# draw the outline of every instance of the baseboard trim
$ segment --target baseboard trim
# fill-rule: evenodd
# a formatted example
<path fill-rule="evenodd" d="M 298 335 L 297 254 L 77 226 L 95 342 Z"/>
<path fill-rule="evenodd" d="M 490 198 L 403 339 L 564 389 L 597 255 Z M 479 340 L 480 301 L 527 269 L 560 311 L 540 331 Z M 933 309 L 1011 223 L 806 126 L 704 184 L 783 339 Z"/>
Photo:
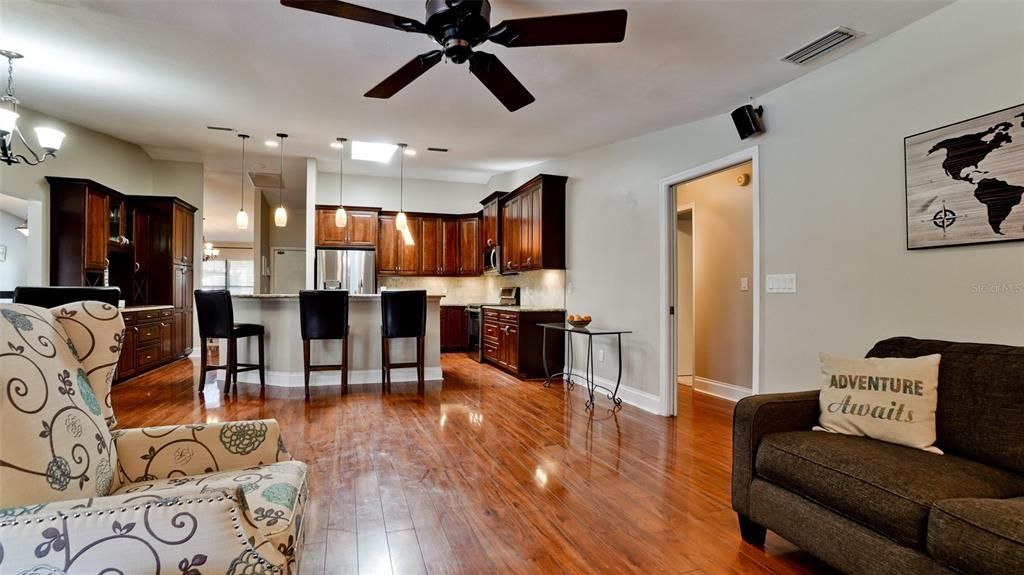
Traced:
<path fill-rule="evenodd" d="M 708 378 L 697 376 L 693 376 L 693 390 L 702 393 L 735 402 L 753 394 L 750 389 L 719 381 Z"/>
<path fill-rule="evenodd" d="M 266 385 L 275 387 L 296 388 L 304 387 L 304 373 L 266 371 Z M 372 370 L 357 370 L 349 371 L 348 380 L 349 385 L 378 385 L 382 383 L 380 369 Z M 310 387 L 319 387 L 340 386 L 340 370 L 331 372 L 313 372 L 310 376 Z M 409 382 L 416 382 L 417 376 L 415 368 L 392 369 L 391 377 L 392 383 Z M 441 381 L 443 376 L 441 367 L 427 367 L 424 371 L 424 379 L 429 382 Z M 238 383 L 244 383 L 259 384 L 259 374 L 256 370 L 238 373 Z M 222 385 L 224 381 L 224 371 L 217 371 L 213 381 Z"/>
<path fill-rule="evenodd" d="M 624 385 L 619 385 L 618 396 L 625 403 L 654 414 L 660 415 L 661 402 L 660 398 L 647 392 Z M 586 385 L 582 383 L 585 374 L 577 370 L 573 370 L 573 374 L 576 378 L 577 383 L 574 388 L 577 393 L 587 395 Z M 603 405 L 610 408 L 613 402 L 607 399 L 607 393 L 599 389 L 595 395 L 595 399 L 599 407 Z M 599 376 L 594 376 L 595 383 L 614 390 L 615 381 Z"/>

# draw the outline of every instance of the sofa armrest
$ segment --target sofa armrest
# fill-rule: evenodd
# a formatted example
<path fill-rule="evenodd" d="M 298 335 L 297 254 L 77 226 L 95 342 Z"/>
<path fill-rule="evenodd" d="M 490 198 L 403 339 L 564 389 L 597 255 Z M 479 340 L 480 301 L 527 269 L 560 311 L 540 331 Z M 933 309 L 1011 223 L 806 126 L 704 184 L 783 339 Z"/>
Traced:
<path fill-rule="evenodd" d="M 93 500 L 99 507 L 80 508 L 0 520 L 0 569 L 4 572 L 60 573 L 101 572 L 143 574 L 168 573 L 226 573 L 239 565 L 257 564 L 279 559 L 271 546 L 264 545 L 261 537 L 247 529 L 239 503 L 231 497 L 220 496 L 176 499 L 111 507 L 103 505 L 104 497 Z"/>
<path fill-rule="evenodd" d="M 198 424 L 118 430 L 113 432 L 118 458 L 118 480 L 120 484 L 243 469 L 292 459 L 285 446 L 276 419 Z"/>
<path fill-rule="evenodd" d="M 757 449 L 762 438 L 768 434 L 789 431 L 809 430 L 819 422 L 819 391 L 804 392 L 753 396 L 742 399 L 735 406 L 733 421 L 733 452 L 732 503 L 734 510 L 743 515 L 749 516 L 749 489 L 754 476 L 754 465 Z"/>

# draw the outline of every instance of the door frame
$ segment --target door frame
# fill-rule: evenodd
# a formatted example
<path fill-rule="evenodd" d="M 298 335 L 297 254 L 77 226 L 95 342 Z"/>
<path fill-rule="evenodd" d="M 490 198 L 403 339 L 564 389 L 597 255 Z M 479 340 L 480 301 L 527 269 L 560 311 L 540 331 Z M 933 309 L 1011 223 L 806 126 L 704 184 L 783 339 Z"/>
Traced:
<path fill-rule="evenodd" d="M 277 264 L 276 260 L 278 251 L 297 252 L 306 252 L 305 248 L 289 246 L 290 247 L 271 247 L 269 248 L 271 255 L 271 280 L 270 291 L 275 294 L 282 293 L 277 290 L 278 276 L 276 272 L 277 268 Z"/>
<path fill-rule="evenodd" d="M 677 316 L 671 312 L 677 304 L 678 287 L 676 241 L 677 201 L 674 186 L 747 162 L 751 163 L 753 262 L 752 283 L 753 301 L 752 362 L 752 395 L 759 395 L 762 376 L 762 345 L 763 325 L 762 321 L 761 260 L 762 243 L 761 230 L 761 209 L 759 151 L 755 146 L 683 171 L 662 179 L 660 184 L 662 202 L 660 223 L 662 239 L 660 264 L 662 281 L 659 287 L 659 298 L 661 305 L 661 365 L 659 369 L 660 383 L 661 414 L 669 416 L 676 415 L 677 403 L 676 369 L 678 345 Z"/>
<path fill-rule="evenodd" d="M 691 269 L 691 324 L 690 328 L 691 336 L 691 350 L 690 355 L 694 368 L 690 371 L 695 371 L 696 351 L 696 336 L 695 332 L 696 326 L 696 249 L 696 205 L 692 202 L 676 207 L 675 217 L 678 223 L 679 214 L 689 213 L 691 220 L 691 255 L 690 259 Z M 672 363 L 676 378 L 676 383 L 678 386 L 678 355 Z M 675 281 L 678 282 L 678 265 L 673 265 Z M 678 314 L 673 314 L 676 319 L 675 334 L 678 339 Z M 674 245 L 678 248 L 677 236 L 674 235 Z M 673 252 L 678 263 L 678 249 Z M 674 353 L 678 354 L 678 343 L 677 339 Z M 675 288 L 678 297 L 678 284 L 674 283 Z M 695 374 L 691 373 L 691 385 Z M 676 299 L 674 306 L 678 307 L 678 300 Z"/>

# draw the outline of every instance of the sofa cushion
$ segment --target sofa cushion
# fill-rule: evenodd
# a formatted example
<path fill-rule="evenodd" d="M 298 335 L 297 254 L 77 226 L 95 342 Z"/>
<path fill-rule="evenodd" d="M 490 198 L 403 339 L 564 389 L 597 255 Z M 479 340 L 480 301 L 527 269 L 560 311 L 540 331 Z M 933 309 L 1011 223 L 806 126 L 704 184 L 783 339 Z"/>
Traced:
<path fill-rule="evenodd" d="M 1016 572 L 1024 569 L 1024 498 L 1008 499 L 954 499 L 937 502 L 933 507 L 929 517 L 927 550 L 932 557 L 962 572 L 999 575 Z"/>
<path fill-rule="evenodd" d="M 758 449 L 755 466 L 757 475 L 799 494 L 877 531 L 903 545 L 925 549 L 928 511 L 936 501 L 960 497 L 1004 498 L 1024 495 L 1024 478 L 986 465 L 954 456 L 941 455 L 860 437 L 802 431 L 766 435 Z"/>
<path fill-rule="evenodd" d="M 117 307 L 98 301 L 84 301 L 63 305 L 49 310 L 65 330 L 73 346 L 75 353 L 86 372 L 92 385 L 103 417 L 110 429 L 117 425 L 111 403 L 111 391 L 113 379 L 123 343 L 124 323 L 120 312 Z"/>
<path fill-rule="evenodd" d="M 933 354 L 941 354 L 936 418 L 937 446 L 945 452 L 1024 474 L 1024 347 L 940 341 L 899 337 L 879 341 L 869 353 L 868 357 L 916 357 Z"/>
<path fill-rule="evenodd" d="M 161 498 L 184 497 L 222 493 L 228 496 L 241 491 L 247 519 L 262 535 L 269 536 L 288 528 L 296 508 L 296 502 L 306 482 L 306 465 L 297 461 L 284 461 L 278 463 L 246 469 L 147 481 L 125 484 L 114 493 L 119 496 L 134 494 L 146 498 L 156 496 Z"/>
<path fill-rule="evenodd" d="M 101 403 L 87 373 L 75 355 L 75 347 L 64 328 L 48 309 L 14 304 L 0 304 L 0 449 L 0 508 L 107 495 L 112 486 L 117 462 L 115 445 L 102 415 Z"/>

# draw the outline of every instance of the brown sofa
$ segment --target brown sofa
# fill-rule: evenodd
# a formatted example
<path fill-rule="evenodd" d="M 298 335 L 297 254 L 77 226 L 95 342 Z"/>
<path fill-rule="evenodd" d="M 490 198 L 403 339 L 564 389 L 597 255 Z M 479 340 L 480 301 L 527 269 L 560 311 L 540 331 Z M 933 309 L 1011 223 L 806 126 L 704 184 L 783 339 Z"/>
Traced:
<path fill-rule="evenodd" d="M 946 454 L 940 455 L 865 438 L 810 431 L 819 416 L 818 391 L 748 397 L 737 404 L 734 417 L 732 501 L 745 542 L 762 545 L 768 528 L 844 572 L 855 574 L 979 573 L 986 574 L 1024 573 L 1024 347 L 950 342 L 899 337 L 877 342 L 868 357 L 912 357 L 941 353 L 937 415 L 937 444 Z"/>

